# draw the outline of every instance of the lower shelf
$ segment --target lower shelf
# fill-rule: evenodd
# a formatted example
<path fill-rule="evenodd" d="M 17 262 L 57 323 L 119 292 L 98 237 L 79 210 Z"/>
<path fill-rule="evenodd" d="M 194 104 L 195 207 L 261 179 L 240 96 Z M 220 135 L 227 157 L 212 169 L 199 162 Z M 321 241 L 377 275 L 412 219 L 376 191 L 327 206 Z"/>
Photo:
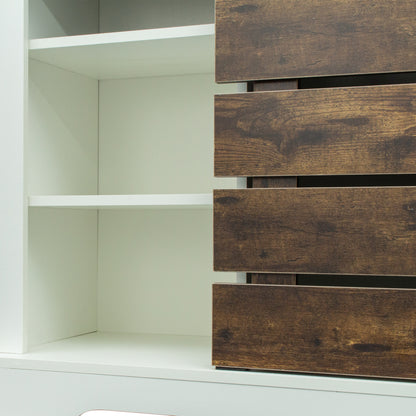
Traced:
<path fill-rule="evenodd" d="M 211 366 L 211 337 L 166 335 L 106 333 L 96 332 L 43 345 L 26 354 L 0 354 L 0 368 L 105 375 L 121 376 L 199 382 L 296 389 L 408 397 L 416 397 L 416 383 L 409 382 L 366 379 L 354 379 L 314 375 L 290 374 L 252 371 L 220 370 Z"/>

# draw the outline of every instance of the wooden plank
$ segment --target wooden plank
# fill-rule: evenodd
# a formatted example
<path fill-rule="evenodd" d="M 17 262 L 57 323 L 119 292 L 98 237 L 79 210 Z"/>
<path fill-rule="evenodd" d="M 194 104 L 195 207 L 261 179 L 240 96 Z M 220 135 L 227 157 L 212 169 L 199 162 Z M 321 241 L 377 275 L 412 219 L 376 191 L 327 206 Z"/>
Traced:
<path fill-rule="evenodd" d="M 411 289 L 367 289 L 303 287 L 298 286 L 214 285 L 213 304 L 213 366 L 304 372 L 400 378 L 416 378 L 416 291 Z"/>
<path fill-rule="evenodd" d="M 416 187 L 366 188 L 292 188 L 221 190 L 214 191 L 214 269 L 220 271 L 228 271 L 295 273 L 386 275 L 416 275 Z"/>
<path fill-rule="evenodd" d="M 270 274 L 248 273 L 247 276 L 248 281 L 252 284 L 266 284 L 289 285 L 296 285 L 297 281 L 296 274 L 289 274 L 285 275 L 268 273 Z M 250 188 L 288 188 L 297 187 L 297 177 L 252 177 L 251 180 L 251 184 Z"/>
<path fill-rule="evenodd" d="M 270 274 L 248 273 L 248 281 L 253 284 L 262 284 L 295 285 L 297 284 L 296 274 L 289 274 L 285 275 L 268 273 Z M 250 188 L 288 188 L 297 187 L 297 177 L 252 177 L 251 180 L 251 184 Z"/>
<path fill-rule="evenodd" d="M 324 89 L 320 90 L 302 90 L 221 95 L 215 97 L 215 176 L 279 176 L 416 173 L 416 84 L 403 85 Z"/>
<path fill-rule="evenodd" d="M 260 0 L 216 0 L 216 82 L 224 82 L 337 75 L 413 71 L 416 66 L 416 38 L 415 33 L 416 8 L 413 0 L 379 0 L 375 1 L 349 0 L 296 0 L 292 1 Z"/>
<path fill-rule="evenodd" d="M 297 284 L 297 279 L 295 274 L 282 275 L 280 274 L 271 274 L 247 273 L 247 281 L 253 284 L 262 284 L 295 285 Z M 262 188 L 285 187 L 297 187 L 297 177 L 250 177 L 250 188 Z M 253 82 L 251 88 L 253 92 L 266 91 L 291 90 L 298 89 L 298 80 L 278 80 Z"/>

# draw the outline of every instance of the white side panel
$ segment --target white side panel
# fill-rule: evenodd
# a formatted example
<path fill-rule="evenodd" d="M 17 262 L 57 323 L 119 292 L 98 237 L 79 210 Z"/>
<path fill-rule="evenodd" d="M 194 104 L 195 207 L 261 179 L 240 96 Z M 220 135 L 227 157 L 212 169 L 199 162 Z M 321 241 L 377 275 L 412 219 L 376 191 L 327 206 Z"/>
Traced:
<path fill-rule="evenodd" d="M 237 92 L 241 85 L 215 85 L 213 73 L 197 75 L 104 81 L 100 81 L 100 160 L 99 181 L 101 194 L 181 193 L 200 193 L 211 192 L 213 187 L 236 187 L 236 179 L 213 179 L 214 96 L 215 92 Z"/>
<path fill-rule="evenodd" d="M 95 194 L 97 190 L 97 172 L 98 160 L 97 156 L 98 140 L 98 82 L 83 76 L 59 69 L 53 66 L 36 61 L 30 60 L 29 101 L 29 124 L 27 146 L 27 168 L 28 190 L 29 194 L 39 194 L 43 195 L 58 194 Z"/>
<path fill-rule="evenodd" d="M 97 270 L 97 211 L 38 209 L 32 208 L 30 212 L 29 223 L 29 288 L 28 292 L 29 302 L 29 346 L 35 345 L 89 332 L 96 330 L 96 318 L 97 302 L 96 298 Z"/>
<path fill-rule="evenodd" d="M 29 0 L 29 38 L 39 38 L 94 33 L 98 32 L 99 22 L 98 11 L 99 13 L 99 0 Z"/>
<path fill-rule="evenodd" d="M 110 32 L 128 30 L 157 28 L 158 27 L 168 27 L 210 23 L 214 23 L 214 0 L 124 0 L 100 0 L 100 32 Z"/>
<path fill-rule="evenodd" d="M 340 416 L 363 415 L 391 416 L 395 414 L 410 415 L 414 413 L 416 399 L 391 396 L 356 394 L 284 388 L 271 388 L 254 386 L 152 379 L 128 377 L 104 376 L 20 370 L 0 369 L 0 384 L 2 388 L 2 399 L 0 403 L 0 413 L 9 416 L 78 416 L 89 410 L 100 409 L 184 416 L 268 416 L 272 415 L 315 416 Z"/>
<path fill-rule="evenodd" d="M 24 129 L 26 105 L 26 69 L 27 61 L 25 20 L 26 6 L 26 0 L 2 0 L 0 18 L 0 53 L 2 57 L 0 68 L 0 123 L 2 127 L 0 138 L 1 147 L 0 156 L 0 192 L 2 196 L 0 207 L 0 351 L 7 352 L 20 352 L 24 347 L 23 308 L 24 298 L 24 282 L 26 255 L 26 216 L 27 212 L 24 185 Z"/>
<path fill-rule="evenodd" d="M 156 333 L 187 335 L 211 335 L 212 295 L 212 283 L 219 281 L 224 282 L 236 282 L 236 273 L 213 273 L 212 268 L 212 212 L 208 210 L 150 210 L 148 211 L 100 211 L 99 216 L 99 271 L 98 296 L 99 314 L 98 329 L 102 331 Z"/>

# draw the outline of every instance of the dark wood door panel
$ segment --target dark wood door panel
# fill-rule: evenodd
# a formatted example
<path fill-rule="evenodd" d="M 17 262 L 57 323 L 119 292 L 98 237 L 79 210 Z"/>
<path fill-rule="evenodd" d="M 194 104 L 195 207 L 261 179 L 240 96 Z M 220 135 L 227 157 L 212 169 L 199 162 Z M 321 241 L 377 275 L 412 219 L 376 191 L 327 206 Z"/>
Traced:
<path fill-rule="evenodd" d="M 416 378 L 416 291 L 411 289 L 371 289 L 257 285 L 214 285 L 213 304 L 213 365 L 221 367 L 232 367 L 286 371 L 401 378 Z"/>
<path fill-rule="evenodd" d="M 276 0 L 216 0 L 216 78 L 218 82 L 224 82 L 337 75 L 414 71 L 416 67 L 416 9 L 413 0 L 294 0 L 290 1 Z"/>
<path fill-rule="evenodd" d="M 257 273 L 282 273 L 353 274 L 416 276 L 416 187 L 373 187 L 369 188 L 294 188 L 219 190 L 214 191 L 214 269 L 221 271 L 241 271 Z"/>
<path fill-rule="evenodd" d="M 220 176 L 282 176 L 416 173 L 416 84 L 405 85 L 303 90 L 221 95 L 215 97 L 215 175 Z"/>

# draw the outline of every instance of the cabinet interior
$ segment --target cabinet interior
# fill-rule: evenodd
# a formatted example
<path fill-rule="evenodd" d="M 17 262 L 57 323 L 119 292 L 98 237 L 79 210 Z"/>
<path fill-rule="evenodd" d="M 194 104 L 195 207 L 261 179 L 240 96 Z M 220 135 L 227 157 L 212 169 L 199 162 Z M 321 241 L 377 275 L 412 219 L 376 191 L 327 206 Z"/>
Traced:
<path fill-rule="evenodd" d="M 135 30 L 183 26 L 214 23 L 214 0 L 209 0 L 29 0 L 29 38 L 42 38 Z"/>
<path fill-rule="evenodd" d="M 151 334 L 209 336 L 211 331 L 211 286 L 215 281 L 236 282 L 236 273 L 214 273 L 212 265 L 212 208 L 192 206 L 184 208 L 167 207 L 98 209 L 29 208 L 26 308 L 27 350 L 31 351 L 44 344 L 97 331 L 130 334 Z M 174 74 L 157 77 L 141 76 L 99 80 L 31 58 L 29 63 L 28 114 L 26 145 L 26 174 L 27 196 L 42 195 L 110 195 L 211 193 L 213 188 L 231 188 L 236 186 L 236 179 L 213 179 L 214 93 L 242 91 L 242 85 L 217 86 L 211 68 L 192 74 Z M 63 36 L 212 23 L 214 18 L 214 2 L 210 0 L 100 0 L 31 0 L 29 4 L 29 33 L 32 38 Z"/>

